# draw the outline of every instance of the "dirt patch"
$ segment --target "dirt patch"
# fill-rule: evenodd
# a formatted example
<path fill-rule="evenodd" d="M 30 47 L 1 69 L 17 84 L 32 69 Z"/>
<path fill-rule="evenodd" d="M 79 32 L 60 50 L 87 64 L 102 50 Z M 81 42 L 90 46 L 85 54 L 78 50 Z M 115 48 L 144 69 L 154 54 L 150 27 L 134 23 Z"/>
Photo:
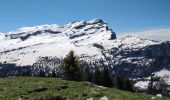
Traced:
<path fill-rule="evenodd" d="M 47 90 L 49 88 L 41 87 L 36 89 L 35 89 L 31 91 L 28 91 L 28 93 L 38 92 L 42 92 Z"/>
<path fill-rule="evenodd" d="M 40 97 L 34 100 L 66 100 L 66 98 L 61 96 L 51 96 L 49 97 Z"/>
<path fill-rule="evenodd" d="M 91 87 L 95 87 L 95 85 L 93 83 L 89 82 L 82 82 L 83 85 Z"/>
<path fill-rule="evenodd" d="M 88 91 L 83 91 L 82 94 L 83 98 L 84 97 L 88 96 L 90 92 Z"/>
<path fill-rule="evenodd" d="M 68 88 L 68 86 L 66 85 L 62 85 L 60 86 L 55 86 L 54 88 L 58 90 L 58 91 L 63 90 Z"/>

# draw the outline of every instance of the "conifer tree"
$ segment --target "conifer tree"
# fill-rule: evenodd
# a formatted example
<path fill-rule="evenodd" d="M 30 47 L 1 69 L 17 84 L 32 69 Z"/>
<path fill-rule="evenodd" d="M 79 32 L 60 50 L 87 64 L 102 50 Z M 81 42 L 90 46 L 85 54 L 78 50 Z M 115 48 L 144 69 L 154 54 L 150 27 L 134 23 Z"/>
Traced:
<path fill-rule="evenodd" d="M 79 59 L 75 54 L 74 51 L 71 50 L 66 56 L 63 60 L 60 66 L 60 68 L 64 75 L 64 78 L 70 80 L 80 81 L 84 79 L 84 67 L 82 63 Z"/>
<path fill-rule="evenodd" d="M 129 91 L 134 92 L 133 86 L 131 81 L 127 78 L 125 78 L 124 81 L 124 90 L 125 90 Z"/>
<path fill-rule="evenodd" d="M 94 75 L 95 79 L 93 80 L 95 80 L 95 84 L 100 85 L 104 85 L 102 84 L 103 82 L 103 70 L 101 68 L 97 67 L 95 69 L 95 75 L 94 73 L 95 77 Z"/>
<path fill-rule="evenodd" d="M 132 83 L 128 78 L 121 76 L 117 76 L 116 80 L 117 88 L 123 90 L 134 92 Z"/>
<path fill-rule="evenodd" d="M 95 70 L 95 84 L 101 85 L 107 87 L 112 87 L 112 80 L 110 76 L 108 68 L 105 66 L 101 66 L 103 67 L 96 67 Z"/>
<path fill-rule="evenodd" d="M 88 65 L 85 69 L 86 76 L 86 80 L 90 82 L 93 82 L 93 73 Z"/>
<path fill-rule="evenodd" d="M 116 78 L 116 85 L 118 89 L 122 89 L 123 90 L 124 89 L 124 85 L 123 78 L 124 77 L 118 76 Z"/>
<path fill-rule="evenodd" d="M 112 87 L 113 86 L 111 76 L 110 76 L 108 67 L 104 66 L 103 73 L 103 86 L 110 87 Z"/>

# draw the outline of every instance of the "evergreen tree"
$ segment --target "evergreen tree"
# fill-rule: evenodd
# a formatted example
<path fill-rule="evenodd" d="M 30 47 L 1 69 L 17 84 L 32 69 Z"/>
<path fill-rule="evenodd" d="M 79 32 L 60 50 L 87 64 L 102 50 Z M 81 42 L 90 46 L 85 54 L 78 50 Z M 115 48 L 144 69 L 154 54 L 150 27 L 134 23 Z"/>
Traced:
<path fill-rule="evenodd" d="M 65 58 L 63 60 L 60 66 L 60 68 L 64 75 L 64 78 L 70 80 L 80 81 L 84 79 L 84 68 L 82 63 L 79 59 L 75 54 L 74 51 L 70 51 L 69 54 L 67 54 Z"/>
<path fill-rule="evenodd" d="M 124 83 L 123 78 L 122 76 L 117 76 L 116 79 L 116 85 L 118 89 L 122 89 L 123 91 L 124 87 Z"/>
<path fill-rule="evenodd" d="M 108 67 L 104 66 L 103 73 L 103 86 L 110 87 L 112 87 L 113 86 L 111 76 L 110 76 Z"/>
<path fill-rule="evenodd" d="M 86 67 L 85 71 L 86 75 L 86 80 L 90 82 L 93 82 L 93 73 L 89 67 L 90 66 Z"/>
<path fill-rule="evenodd" d="M 95 70 L 95 84 L 96 84 L 108 87 L 112 87 L 112 80 L 110 76 L 108 68 L 106 66 L 104 67 L 96 67 Z"/>
<path fill-rule="evenodd" d="M 155 93 L 156 91 L 156 86 L 155 88 L 154 83 L 158 81 L 159 79 L 157 76 L 156 78 L 154 74 L 152 74 L 148 85 L 148 93 L 151 94 L 157 94 Z"/>
<path fill-rule="evenodd" d="M 101 68 L 97 67 L 95 69 L 95 77 L 94 75 L 95 79 L 95 84 L 99 85 L 103 85 L 103 70 Z"/>
<path fill-rule="evenodd" d="M 46 77 L 45 72 L 42 70 L 39 71 L 39 76 L 42 77 Z"/>
<path fill-rule="evenodd" d="M 52 76 L 53 77 L 57 77 L 55 70 L 53 70 L 52 73 L 51 77 Z"/>
<path fill-rule="evenodd" d="M 116 80 L 117 88 L 120 89 L 128 91 L 134 92 L 133 86 L 131 81 L 127 78 L 122 76 L 117 76 Z"/>
<path fill-rule="evenodd" d="M 124 81 L 124 90 L 125 90 L 129 91 L 134 92 L 133 86 L 131 81 L 127 78 L 125 78 Z"/>
<path fill-rule="evenodd" d="M 26 69 L 27 70 L 23 70 L 21 73 L 22 75 L 20 76 L 31 76 L 30 70 Z"/>

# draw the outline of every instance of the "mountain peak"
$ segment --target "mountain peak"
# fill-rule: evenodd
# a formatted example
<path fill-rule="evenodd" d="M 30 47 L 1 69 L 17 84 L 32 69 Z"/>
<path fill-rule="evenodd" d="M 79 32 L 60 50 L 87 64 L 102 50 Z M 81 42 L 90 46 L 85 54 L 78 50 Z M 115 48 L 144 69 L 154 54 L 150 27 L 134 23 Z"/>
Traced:
<path fill-rule="evenodd" d="M 56 24 L 50 24 L 52 25 L 46 24 L 48 25 L 43 25 L 31 27 L 24 27 L 19 29 L 15 31 L 13 31 L 6 33 L 6 37 L 10 39 L 18 39 L 25 40 L 31 37 L 32 36 L 38 36 L 44 34 L 59 34 L 68 36 L 71 39 L 79 37 L 86 35 L 90 35 L 94 34 L 98 35 L 99 34 L 103 35 L 105 34 L 109 35 L 110 38 L 108 39 L 116 39 L 116 33 L 115 33 L 110 29 L 108 28 L 108 24 L 104 21 L 100 19 L 92 19 L 94 20 L 86 21 L 83 20 L 79 21 L 75 21 L 67 24 L 63 26 L 60 26 Z"/>
<path fill-rule="evenodd" d="M 94 25 L 92 26 L 99 25 L 104 26 L 108 26 L 107 23 L 108 22 L 106 22 L 101 19 L 92 19 L 94 20 L 84 21 L 85 20 L 78 21 L 74 21 L 65 25 L 64 26 L 64 27 L 71 28 L 79 29 L 84 27 L 88 25 Z"/>
<path fill-rule="evenodd" d="M 107 24 L 107 22 L 102 20 L 103 19 L 95 19 L 88 21 L 89 24 L 93 24 L 100 23 L 102 24 L 102 23 Z"/>
<path fill-rule="evenodd" d="M 92 19 L 94 20 L 85 21 L 83 20 L 79 21 L 75 21 L 71 23 L 64 25 L 64 29 L 66 29 L 65 33 L 68 35 L 70 35 L 71 40 L 72 39 L 76 37 L 84 36 L 85 35 L 89 35 L 96 34 L 96 36 L 99 35 L 109 35 L 109 38 L 106 39 L 116 39 L 116 33 L 112 31 L 112 30 L 108 28 L 108 26 L 107 22 L 100 19 Z M 103 33 L 105 34 L 100 34 Z"/>

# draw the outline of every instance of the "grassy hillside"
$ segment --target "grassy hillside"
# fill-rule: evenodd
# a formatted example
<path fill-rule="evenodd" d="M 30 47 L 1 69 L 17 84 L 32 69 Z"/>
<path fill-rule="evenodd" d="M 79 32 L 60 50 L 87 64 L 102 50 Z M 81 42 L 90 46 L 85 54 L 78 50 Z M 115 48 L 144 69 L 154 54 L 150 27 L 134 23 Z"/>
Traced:
<path fill-rule="evenodd" d="M 95 85 L 88 82 L 80 82 L 68 81 L 56 78 L 52 78 L 34 77 L 14 77 L 10 78 L 0 78 L 0 100 L 85 100 L 88 98 L 92 98 L 95 100 L 99 100 L 101 97 L 106 96 L 110 99 L 108 100 L 151 100 L 151 98 L 152 96 L 144 94 L 138 93 L 133 93 L 116 89 L 112 88 L 106 88 Z M 168 100 L 168 98 L 158 98 L 158 97 L 154 100 Z"/>

